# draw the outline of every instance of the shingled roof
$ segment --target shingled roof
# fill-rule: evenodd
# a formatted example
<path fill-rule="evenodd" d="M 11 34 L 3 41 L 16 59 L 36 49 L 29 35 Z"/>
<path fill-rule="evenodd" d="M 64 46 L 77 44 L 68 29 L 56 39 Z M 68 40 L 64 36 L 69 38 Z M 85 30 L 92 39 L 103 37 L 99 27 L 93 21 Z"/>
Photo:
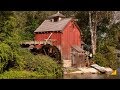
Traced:
<path fill-rule="evenodd" d="M 54 31 L 62 31 L 64 28 L 68 23 L 68 22 L 72 20 L 72 18 L 65 18 L 57 22 L 51 22 L 51 20 L 46 20 L 33 32 L 41 32 Z"/>

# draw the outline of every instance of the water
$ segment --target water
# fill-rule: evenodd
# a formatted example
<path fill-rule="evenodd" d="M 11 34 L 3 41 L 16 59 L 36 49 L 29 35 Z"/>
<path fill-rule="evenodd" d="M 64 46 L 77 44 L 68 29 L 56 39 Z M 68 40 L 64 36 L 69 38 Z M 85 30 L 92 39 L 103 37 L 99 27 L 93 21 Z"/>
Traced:
<path fill-rule="evenodd" d="M 115 76 L 102 74 L 98 75 L 100 74 L 68 74 L 70 75 L 66 75 L 65 74 L 64 79 L 120 79 L 120 76 Z"/>
<path fill-rule="evenodd" d="M 101 74 L 68 74 L 64 75 L 64 79 L 120 79 L 120 68 L 118 68 L 117 71 L 117 75 L 113 75 Z"/>

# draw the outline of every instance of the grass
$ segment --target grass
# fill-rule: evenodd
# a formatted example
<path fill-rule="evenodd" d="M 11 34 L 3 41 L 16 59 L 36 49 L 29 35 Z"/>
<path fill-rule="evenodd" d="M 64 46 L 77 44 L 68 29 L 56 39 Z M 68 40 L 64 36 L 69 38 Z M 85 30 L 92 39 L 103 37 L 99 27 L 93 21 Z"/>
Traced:
<path fill-rule="evenodd" d="M 48 78 L 46 79 L 52 78 L 52 75 L 48 75 L 46 76 L 42 74 L 35 72 L 27 71 L 23 70 L 25 71 L 19 71 L 9 70 L 11 71 L 7 71 L 1 74 L 0 75 L 0 79 L 44 79 Z"/>

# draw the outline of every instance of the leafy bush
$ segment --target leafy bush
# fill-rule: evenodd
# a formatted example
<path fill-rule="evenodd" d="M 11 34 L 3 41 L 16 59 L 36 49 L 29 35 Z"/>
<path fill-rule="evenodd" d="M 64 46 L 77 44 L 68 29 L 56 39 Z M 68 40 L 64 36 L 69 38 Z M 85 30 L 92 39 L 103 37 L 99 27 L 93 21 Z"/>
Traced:
<path fill-rule="evenodd" d="M 4 43 L 0 43 L 0 73 L 2 73 L 5 67 L 8 63 L 9 60 L 11 60 L 12 62 L 13 58 L 13 54 L 12 50 L 10 46 Z"/>
<path fill-rule="evenodd" d="M 14 54 L 14 58 L 16 61 L 16 66 L 15 64 L 13 68 L 15 68 L 17 70 L 25 70 L 33 72 L 37 72 L 46 76 L 46 75 L 50 76 L 49 75 L 56 77 L 60 77 L 64 74 L 63 73 L 61 66 L 56 63 L 53 59 L 47 56 L 42 55 L 38 54 L 40 55 L 34 55 L 27 50 L 28 49 L 19 48 Z"/>
<path fill-rule="evenodd" d="M 62 75 L 62 70 L 60 66 L 54 61 L 53 60 L 53 59 L 47 56 L 39 55 L 37 55 L 33 57 L 33 55 L 32 54 L 29 58 L 29 60 L 27 57 L 25 61 L 24 59 L 24 65 L 25 65 L 24 69 L 27 70 L 32 71 L 36 71 L 41 74 L 47 75 L 51 74 L 53 76 L 57 77 L 61 77 Z"/>
<path fill-rule="evenodd" d="M 115 47 L 107 46 L 107 48 L 109 52 L 105 54 L 105 58 L 107 59 L 109 67 L 114 68 L 112 69 L 117 69 L 118 67 L 118 58 L 116 53 L 115 52 Z"/>
<path fill-rule="evenodd" d="M 100 52 L 96 53 L 96 54 L 93 59 L 94 59 L 94 61 L 98 64 L 102 66 L 109 67 L 113 68 L 114 69 L 118 68 L 118 61 L 117 54 L 115 52 L 115 48 L 110 46 L 106 46 L 106 44 L 103 48 L 105 49 L 101 51 L 103 52 L 99 53 Z"/>
<path fill-rule="evenodd" d="M 107 65 L 107 61 L 105 57 L 104 59 L 104 56 L 100 53 L 96 53 L 93 58 L 94 58 L 95 63 L 100 65 L 101 66 L 106 66 Z"/>
<path fill-rule="evenodd" d="M 36 55 L 36 56 L 30 53 L 27 49 L 19 48 L 15 50 L 12 50 L 10 46 L 4 43 L 1 43 L 0 46 L 0 72 L 2 73 L 7 70 L 8 70 L 9 73 L 9 69 L 14 69 L 20 71 L 24 70 L 32 72 L 36 72 L 41 75 L 48 76 L 57 77 L 61 77 L 63 74 L 61 67 L 54 61 L 53 60 L 53 59 L 47 56 L 40 55 Z M 11 64 L 15 64 L 12 66 L 11 68 Z"/>

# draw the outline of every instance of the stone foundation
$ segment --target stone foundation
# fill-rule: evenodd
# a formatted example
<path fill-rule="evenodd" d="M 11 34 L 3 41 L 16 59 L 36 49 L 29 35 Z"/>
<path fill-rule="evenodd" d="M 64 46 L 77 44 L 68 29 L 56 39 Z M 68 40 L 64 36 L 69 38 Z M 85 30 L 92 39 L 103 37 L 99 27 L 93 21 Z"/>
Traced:
<path fill-rule="evenodd" d="M 71 60 L 63 60 L 63 67 L 71 67 L 72 65 L 72 64 Z"/>

